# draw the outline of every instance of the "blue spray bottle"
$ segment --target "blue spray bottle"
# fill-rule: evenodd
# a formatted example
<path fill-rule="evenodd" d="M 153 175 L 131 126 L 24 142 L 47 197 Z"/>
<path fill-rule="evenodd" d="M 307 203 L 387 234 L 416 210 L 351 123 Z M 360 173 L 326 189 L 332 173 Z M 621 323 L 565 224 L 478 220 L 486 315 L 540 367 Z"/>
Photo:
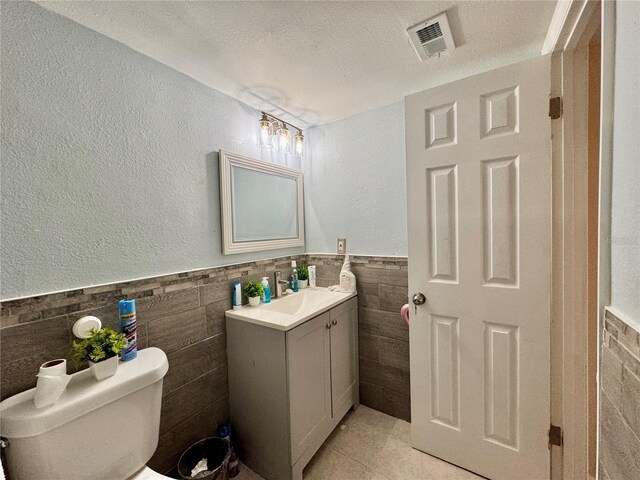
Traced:
<path fill-rule="evenodd" d="M 120 330 L 126 336 L 127 342 L 127 346 L 122 349 L 120 356 L 122 361 L 126 361 L 134 359 L 137 357 L 137 344 L 136 321 L 136 311 L 135 300 L 123 300 L 119 300 Z"/>

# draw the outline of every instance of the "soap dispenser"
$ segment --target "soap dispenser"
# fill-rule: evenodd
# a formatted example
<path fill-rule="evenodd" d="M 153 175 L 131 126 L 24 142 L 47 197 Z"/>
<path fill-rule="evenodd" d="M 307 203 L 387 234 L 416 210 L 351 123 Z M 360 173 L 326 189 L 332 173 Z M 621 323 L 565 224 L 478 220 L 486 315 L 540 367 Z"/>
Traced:
<path fill-rule="evenodd" d="M 268 278 L 266 276 L 262 278 L 262 282 L 261 283 L 263 287 L 263 292 L 262 297 L 261 299 L 262 303 L 270 303 L 271 299 L 271 293 Z"/>
<path fill-rule="evenodd" d="M 298 292 L 298 279 L 297 268 L 297 264 L 295 260 L 294 259 L 291 263 L 292 271 L 291 279 L 290 280 L 291 288 L 294 292 Z"/>

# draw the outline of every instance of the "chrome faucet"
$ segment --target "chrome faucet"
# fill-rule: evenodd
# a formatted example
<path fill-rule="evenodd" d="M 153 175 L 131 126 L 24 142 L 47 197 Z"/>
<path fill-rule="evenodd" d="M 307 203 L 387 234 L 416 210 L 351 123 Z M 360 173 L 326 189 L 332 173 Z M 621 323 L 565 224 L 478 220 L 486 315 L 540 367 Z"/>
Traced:
<path fill-rule="evenodd" d="M 275 296 L 275 298 L 282 297 L 280 296 L 286 295 L 286 290 L 289 286 L 289 282 L 281 279 L 281 271 L 275 271 L 274 274 Z M 284 285 L 285 287 L 285 292 L 283 292 L 282 286 Z"/>

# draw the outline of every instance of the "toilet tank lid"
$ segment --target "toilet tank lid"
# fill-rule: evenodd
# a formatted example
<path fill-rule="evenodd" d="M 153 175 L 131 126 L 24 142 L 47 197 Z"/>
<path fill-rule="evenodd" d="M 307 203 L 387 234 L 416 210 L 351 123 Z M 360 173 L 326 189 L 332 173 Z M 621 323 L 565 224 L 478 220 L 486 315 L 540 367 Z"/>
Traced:
<path fill-rule="evenodd" d="M 96 381 L 88 369 L 74 374 L 65 391 L 55 404 L 37 410 L 33 402 L 35 388 L 10 397 L 0 403 L 0 435 L 8 439 L 30 437 L 42 434 L 78 418 L 162 379 L 168 370 L 168 362 L 166 354 L 158 348 L 150 347 L 139 351 L 136 359 L 125 362 L 120 361 L 116 375 L 101 381 Z"/>

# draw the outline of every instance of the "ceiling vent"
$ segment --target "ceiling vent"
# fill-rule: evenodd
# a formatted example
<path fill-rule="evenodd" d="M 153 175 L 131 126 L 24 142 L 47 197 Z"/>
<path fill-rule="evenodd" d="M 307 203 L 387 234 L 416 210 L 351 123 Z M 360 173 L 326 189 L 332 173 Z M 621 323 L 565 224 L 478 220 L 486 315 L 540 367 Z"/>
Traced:
<path fill-rule="evenodd" d="M 419 56 L 423 61 L 433 57 L 438 57 L 442 54 L 455 49 L 455 45 L 449 24 L 446 12 L 442 13 L 408 29 L 407 32 L 413 43 Z"/>

